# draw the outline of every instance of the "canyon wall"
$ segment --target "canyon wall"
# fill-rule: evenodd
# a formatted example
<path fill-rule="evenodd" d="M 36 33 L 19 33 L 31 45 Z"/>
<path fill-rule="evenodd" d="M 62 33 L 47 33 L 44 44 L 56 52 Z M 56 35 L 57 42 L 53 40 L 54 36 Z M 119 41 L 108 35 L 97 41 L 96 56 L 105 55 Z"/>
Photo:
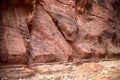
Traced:
<path fill-rule="evenodd" d="M 9 64 L 24 64 L 39 63 L 52 62 L 59 61 L 59 62 L 77 59 L 103 59 L 116 58 L 120 58 L 120 0 L 1 0 L 0 3 L 0 63 Z"/>

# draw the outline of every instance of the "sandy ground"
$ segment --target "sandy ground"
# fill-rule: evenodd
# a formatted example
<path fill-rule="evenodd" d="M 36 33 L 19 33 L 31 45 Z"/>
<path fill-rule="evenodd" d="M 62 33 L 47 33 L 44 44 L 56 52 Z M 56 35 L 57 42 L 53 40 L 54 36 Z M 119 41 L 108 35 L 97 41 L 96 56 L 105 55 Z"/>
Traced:
<path fill-rule="evenodd" d="M 30 66 L 32 67 L 28 68 L 24 65 L 15 65 L 1 66 L 0 69 L 0 80 L 120 80 L 120 60 L 115 60 L 111 61 L 107 61 L 91 62 L 84 62 L 82 63 L 78 61 L 79 62 L 69 62 L 59 63 L 43 64 L 34 64 Z"/>

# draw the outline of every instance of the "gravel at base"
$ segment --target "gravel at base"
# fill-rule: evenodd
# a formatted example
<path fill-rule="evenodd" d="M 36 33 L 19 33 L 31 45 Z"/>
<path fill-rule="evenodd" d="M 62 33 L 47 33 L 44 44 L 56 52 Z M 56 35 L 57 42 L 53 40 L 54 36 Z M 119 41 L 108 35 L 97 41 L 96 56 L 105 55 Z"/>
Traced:
<path fill-rule="evenodd" d="M 16 78 L 12 79 L 14 78 L 8 78 L 11 76 L 15 77 L 17 69 L 14 69 L 12 73 L 12 75 L 10 75 L 9 69 L 8 71 L 8 75 L 7 72 L 5 78 L 2 80 L 120 80 L 120 60 L 115 60 L 113 61 L 106 61 L 94 62 L 90 62 L 77 65 L 73 64 L 69 64 L 67 65 L 61 64 L 47 65 L 35 66 L 32 68 L 31 69 L 33 70 L 31 70 L 24 68 L 20 69 L 24 71 L 17 71 L 22 73 L 20 74 L 31 74 L 31 73 L 34 75 L 26 77 L 21 77 L 14 79 Z M 2 75 L 2 71 L 1 73 L 0 75 Z M 18 75 L 22 76 L 19 74 L 18 74 Z M 3 71 L 5 70 L 0 70 Z"/>

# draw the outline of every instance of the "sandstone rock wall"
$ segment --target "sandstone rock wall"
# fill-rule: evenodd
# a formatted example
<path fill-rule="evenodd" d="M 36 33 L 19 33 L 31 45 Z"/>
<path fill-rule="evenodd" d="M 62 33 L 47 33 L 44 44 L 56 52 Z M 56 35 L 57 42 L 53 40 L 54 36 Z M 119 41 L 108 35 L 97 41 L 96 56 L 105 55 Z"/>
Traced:
<path fill-rule="evenodd" d="M 120 56 L 120 0 L 21 0 L 1 0 L 0 3 L 0 63 L 16 63 L 22 64 L 25 63 L 35 63 L 44 62 L 65 61 L 77 59 L 84 59 L 84 58 L 88 59 L 95 58 L 93 59 L 104 58 L 119 58 Z"/>
<path fill-rule="evenodd" d="M 28 27 L 27 25 L 29 16 L 30 16 L 32 12 L 31 11 L 33 5 L 33 1 L 29 1 L 31 2 L 25 0 L 25 2 L 20 1 L 16 0 L 17 1 L 13 0 L 1 0 L 0 5 L 0 58 L 1 62 L 8 63 L 26 63 L 28 54 L 27 51 L 28 44 L 27 39 L 28 39 L 30 34 L 29 33 Z"/>

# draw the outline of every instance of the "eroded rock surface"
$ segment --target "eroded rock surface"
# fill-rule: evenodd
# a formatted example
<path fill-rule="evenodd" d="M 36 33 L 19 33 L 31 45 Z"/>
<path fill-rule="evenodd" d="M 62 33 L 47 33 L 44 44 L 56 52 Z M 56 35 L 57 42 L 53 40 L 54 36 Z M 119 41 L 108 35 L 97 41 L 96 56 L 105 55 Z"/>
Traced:
<path fill-rule="evenodd" d="M 88 58 L 86 59 L 93 58 L 119 58 L 120 56 L 120 0 L 21 0 L 23 1 L 18 0 L 14 1 L 15 0 L 1 0 L 0 3 L 0 63 L 35 63 L 44 62 L 65 61 L 69 60 Z"/>
<path fill-rule="evenodd" d="M 1 0 L 0 3 L 0 62 L 9 63 L 25 63 L 27 60 L 27 40 L 29 36 L 29 32 L 27 24 L 27 20 L 30 15 L 32 12 L 29 11 L 31 10 L 33 5 L 32 3 L 33 1 L 31 0 L 30 2 L 28 1 L 23 2 L 16 0 L 18 1 L 6 0 Z"/>
<path fill-rule="evenodd" d="M 78 15 L 78 19 L 77 21 L 79 25 L 79 29 L 80 35 L 76 41 L 72 44 L 74 49 L 76 50 L 76 53 L 80 54 L 80 58 L 103 57 L 109 57 L 107 58 L 119 56 L 120 50 L 120 45 L 119 40 L 120 40 L 119 36 L 120 34 L 120 30 L 117 28 L 120 26 L 119 22 L 120 16 L 116 14 L 119 14 L 119 10 L 115 11 L 114 6 L 115 8 L 115 3 L 117 8 L 118 5 L 120 8 L 119 1 L 120 0 L 113 1 L 115 0 L 96 0 L 95 2 L 94 0 L 90 8 L 89 6 L 88 8 L 83 5 L 81 8 L 83 7 L 87 8 L 83 11 L 85 12 L 76 11 L 82 15 Z M 88 1 L 86 0 L 83 2 Z M 79 3 L 78 1 L 77 5 Z"/>
<path fill-rule="evenodd" d="M 53 22 L 51 18 L 48 13 L 44 10 L 43 6 L 42 6 L 38 4 L 36 8 L 35 15 L 33 20 L 33 24 L 31 34 L 30 50 L 31 57 L 33 60 L 33 62 L 44 62 L 59 61 L 64 61 L 69 59 L 69 57 L 72 53 L 72 49 L 70 45 L 66 41 L 62 35 L 59 31 L 57 27 Z"/>

